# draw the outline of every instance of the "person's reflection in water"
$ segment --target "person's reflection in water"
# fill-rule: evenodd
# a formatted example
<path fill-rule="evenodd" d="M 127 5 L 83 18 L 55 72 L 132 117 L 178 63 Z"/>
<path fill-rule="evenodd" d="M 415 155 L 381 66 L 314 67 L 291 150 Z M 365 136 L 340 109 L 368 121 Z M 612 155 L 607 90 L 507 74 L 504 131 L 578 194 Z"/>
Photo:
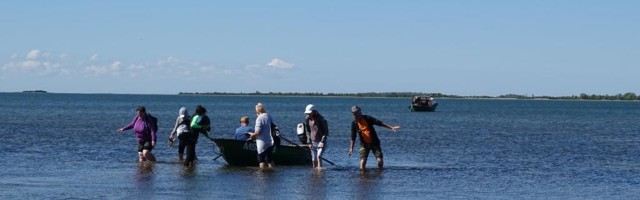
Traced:
<path fill-rule="evenodd" d="M 379 193 L 380 189 L 378 183 L 382 181 L 383 177 L 383 170 L 369 170 L 365 171 L 360 171 L 357 183 L 356 184 L 356 199 L 361 199 L 365 200 L 372 199 L 382 199 L 383 196 Z"/>
<path fill-rule="evenodd" d="M 195 177 L 197 174 L 197 169 L 196 165 L 191 166 L 183 167 L 183 169 L 181 175 L 183 177 L 188 178 Z"/>
<path fill-rule="evenodd" d="M 326 177 L 327 175 L 325 170 L 314 170 L 311 176 L 308 180 L 307 191 L 307 197 L 310 197 L 310 199 L 328 199 L 327 194 L 327 187 L 330 187 L 327 183 Z"/>
<path fill-rule="evenodd" d="M 136 199 L 153 199 L 154 195 L 154 191 L 155 175 L 154 171 L 155 163 L 151 162 L 140 162 L 135 176 L 136 186 L 136 190 L 139 191 Z"/>
<path fill-rule="evenodd" d="M 270 197 L 274 195 L 273 192 L 276 192 L 280 190 L 274 190 L 273 185 L 273 180 L 277 175 L 274 170 L 258 170 L 254 172 L 253 181 L 252 185 L 254 185 L 252 191 L 248 192 L 248 199 L 265 199 L 266 197 Z"/>

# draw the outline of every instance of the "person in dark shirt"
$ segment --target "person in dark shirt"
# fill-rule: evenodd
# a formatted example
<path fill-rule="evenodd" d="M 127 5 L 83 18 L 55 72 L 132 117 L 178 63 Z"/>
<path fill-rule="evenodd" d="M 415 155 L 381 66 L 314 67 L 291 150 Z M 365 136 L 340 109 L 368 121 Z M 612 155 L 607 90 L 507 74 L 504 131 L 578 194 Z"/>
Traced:
<path fill-rule="evenodd" d="M 312 104 L 308 104 L 305 109 L 305 113 L 306 117 L 304 125 L 304 129 L 307 135 L 308 140 L 308 144 L 310 144 L 310 147 L 313 165 L 314 168 L 320 170 L 322 169 L 322 161 L 323 153 L 326 152 L 326 147 L 327 137 L 329 133 L 327 120 L 320 114 L 316 107 Z"/>
<path fill-rule="evenodd" d="M 354 117 L 354 120 L 351 125 L 351 136 L 350 147 L 348 153 L 351 157 L 357 135 L 360 139 L 360 147 L 359 151 L 360 155 L 360 170 L 365 170 L 368 155 L 371 150 L 378 161 L 378 168 L 383 170 L 383 156 L 381 148 L 380 141 L 375 130 L 374 125 L 386 127 L 390 129 L 395 132 L 401 127 L 399 126 L 392 126 L 377 119 L 373 117 L 366 115 L 361 115 L 361 108 L 357 106 L 353 106 L 351 110 Z"/>
<path fill-rule="evenodd" d="M 190 122 L 190 130 L 189 135 L 185 138 L 186 148 L 186 158 L 184 161 L 184 166 L 193 166 L 194 160 L 198 159 L 197 158 L 195 149 L 200 134 L 202 134 L 206 137 L 210 139 L 208 132 L 212 130 L 210 126 L 211 124 L 209 117 L 206 115 L 207 111 L 203 106 L 199 105 L 195 108 L 195 113 Z"/>

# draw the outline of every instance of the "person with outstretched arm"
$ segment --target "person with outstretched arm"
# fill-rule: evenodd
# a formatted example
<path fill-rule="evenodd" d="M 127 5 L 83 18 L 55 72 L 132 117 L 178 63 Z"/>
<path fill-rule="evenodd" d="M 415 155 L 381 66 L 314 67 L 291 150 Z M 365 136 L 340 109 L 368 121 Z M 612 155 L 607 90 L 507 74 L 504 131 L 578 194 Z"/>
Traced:
<path fill-rule="evenodd" d="M 383 156 L 381 148 L 380 141 L 375 130 L 374 125 L 385 127 L 390 129 L 395 132 L 401 127 L 399 126 L 393 126 L 379 120 L 371 116 L 361 114 L 361 108 L 358 106 L 353 106 L 351 109 L 354 119 L 351 125 L 351 139 L 348 154 L 351 157 L 357 135 L 360 139 L 360 147 L 359 151 L 360 155 L 360 170 L 365 170 L 368 155 L 371 150 L 378 161 L 378 168 L 383 170 Z"/>
<path fill-rule="evenodd" d="M 148 115 L 144 106 L 138 106 L 136 109 L 136 115 L 130 123 L 124 127 L 117 130 L 118 133 L 121 133 L 126 130 L 133 129 L 136 136 L 137 142 L 137 146 L 139 162 L 149 161 L 154 162 L 156 161 L 155 156 L 151 152 L 156 144 L 157 118 Z"/>

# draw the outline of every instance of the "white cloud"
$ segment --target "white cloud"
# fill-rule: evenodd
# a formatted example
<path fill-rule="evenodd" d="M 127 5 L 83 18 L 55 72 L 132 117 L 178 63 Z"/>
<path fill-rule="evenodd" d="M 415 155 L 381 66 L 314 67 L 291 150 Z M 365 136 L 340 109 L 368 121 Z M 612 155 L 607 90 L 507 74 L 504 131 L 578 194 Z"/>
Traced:
<path fill-rule="evenodd" d="M 111 64 L 112 65 L 106 66 L 102 66 L 92 65 L 85 68 L 86 71 L 90 73 L 95 75 L 110 74 L 118 74 L 121 70 L 121 66 L 120 68 L 121 63 L 120 61 L 116 61 Z"/>
<path fill-rule="evenodd" d="M 136 71 L 143 70 L 147 68 L 147 65 L 137 64 L 133 64 L 129 66 L 129 69 Z"/>
<path fill-rule="evenodd" d="M 162 60 L 158 60 L 157 63 L 159 65 L 168 65 L 173 64 L 179 62 L 179 60 L 174 58 L 171 56 L 167 58 Z"/>
<path fill-rule="evenodd" d="M 40 53 L 40 50 L 31 50 L 27 55 L 27 57 L 25 57 L 29 60 L 32 60 L 37 59 Z"/>
<path fill-rule="evenodd" d="M 294 67 L 294 64 L 285 62 L 285 61 L 278 58 L 275 58 L 271 60 L 267 65 L 273 68 L 280 69 L 290 69 Z"/>
<path fill-rule="evenodd" d="M 11 62 L 7 64 L 4 65 L 3 69 L 6 70 L 11 70 L 28 71 L 36 70 L 42 66 L 42 63 L 38 61 L 30 60 L 25 60 L 27 61 L 15 62 Z"/>
<path fill-rule="evenodd" d="M 202 78 L 248 75 L 257 77 L 268 76 L 272 73 L 287 73 L 283 69 L 292 69 L 294 65 L 278 58 L 273 58 L 268 64 L 251 64 L 243 67 L 237 66 L 219 66 L 211 63 L 196 61 L 185 60 L 172 56 L 167 57 L 151 61 L 143 61 L 131 63 L 125 63 L 115 60 L 108 60 L 102 59 L 98 53 L 93 53 L 83 59 L 77 59 L 71 54 L 42 51 L 37 49 L 33 49 L 25 54 L 13 54 L 9 63 L 0 63 L 0 69 L 3 75 L 8 76 L 12 73 L 23 73 L 23 75 L 31 75 L 64 76 L 72 75 L 89 77 L 99 75 L 118 75 L 125 74 L 130 77 L 134 77 L 143 74 L 150 77 L 170 79 L 177 77 Z"/>

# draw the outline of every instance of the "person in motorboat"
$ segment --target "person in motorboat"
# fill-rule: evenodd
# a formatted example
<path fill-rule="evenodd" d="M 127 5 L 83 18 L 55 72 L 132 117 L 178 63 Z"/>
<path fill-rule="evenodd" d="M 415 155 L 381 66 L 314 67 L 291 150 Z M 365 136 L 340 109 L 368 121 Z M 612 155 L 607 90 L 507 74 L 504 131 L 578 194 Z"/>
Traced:
<path fill-rule="evenodd" d="M 254 127 L 248 125 L 250 124 L 249 117 L 247 116 L 242 116 L 240 120 L 240 127 L 237 128 L 235 133 L 234 138 L 237 140 L 249 140 L 249 133 L 254 132 Z"/>

